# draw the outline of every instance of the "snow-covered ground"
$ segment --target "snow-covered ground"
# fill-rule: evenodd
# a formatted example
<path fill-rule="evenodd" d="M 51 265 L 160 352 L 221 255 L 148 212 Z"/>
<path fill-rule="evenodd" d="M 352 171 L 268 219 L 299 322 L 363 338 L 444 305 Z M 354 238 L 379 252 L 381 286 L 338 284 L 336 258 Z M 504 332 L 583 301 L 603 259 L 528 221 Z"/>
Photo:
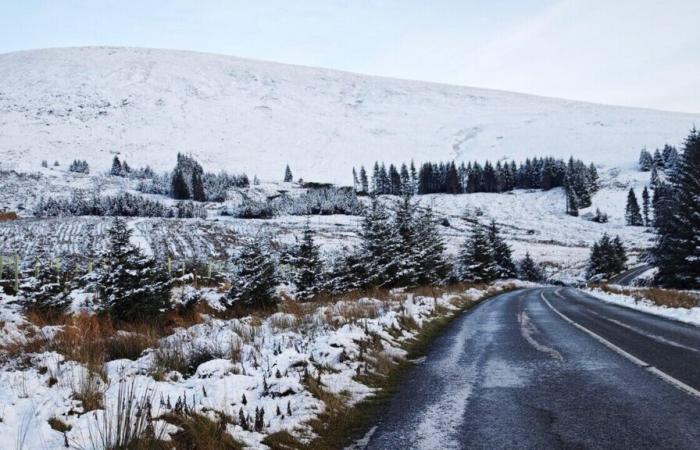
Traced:
<path fill-rule="evenodd" d="M 456 195 L 440 194 L 417 196 L 415 202 L 432 207 L 438 220 L 447 222 L 438 227 L 444 238 L 449 254 L 455 254 L 467 235 L 474 220 L 485 223 L 494 219 L 519 260 L 528 251 L 536 261 L 545 264 L 548 274 L 563 282 L 581 281 L 590 252 L 590 245 L 604 234 L 619 235 L 626 244 L 633 264 L 641 251 L 652 244 L 654 235 L 643 228 L 624 226 L 624 209 L 628 190 L 633 187 L 640 198 L 642 188 L 649 182 L 649 173 L 630 170 L 609 169 L 601 171 L 601 190 L 594 196 L 592 207 L 580 211 L 579 218 L 565 215 L 565 201 L 562 189 L 525 191 L 521 190 L 503 194 L 481 193 Z M 242 196 L 234 191 L 226 204 L 208 204 L 209 215 L 208 219 L 176 219 L 138 218 L 130 220 L 136 242 L 149 253 L 161 258 L 170 255 L 176 260 L 196 260 L 224 264 L 244 237 L 265 233 L 281 243 L 292 243 L 297 239 L 308 220 L 324 253 L 329 257 L 355 245 L 362 217 L 337 215 L 307 217 L 282 215 L 269 219 L 240 219 L 220 215 L 221 210 L 236 204 Z M 25 264 L 33 264 L 37 253 L 55 258 L 76 257 L 85 264 L 102 250 L 108 219 L 92 217 L 33 219 L 30 212 L 40 197 L 68 195 L 74 189 L 94 190 L 97 185 L 102 193 L 113 194 L 121 190 L 135 191 L 135 182 L 116 177 L 74 174 L 61 169 L 44 169 L 38 177 L 8 176 L 10 189 L 0 192 L 0 208 L 15 209 L 21 204 L 20 215 L 29 218 L 17 221 L 0 223 L 0 253 L 7 256 L 18 254 Z M 266 183 L 243 190 L 246 197 L 260 200 L 277 195 L 282 191 L 296 196 L 303 190 L 290 183 Z M 603 225 L 589 220 L 597 208 L 608 214 L 611 220 Z M 388 196 L 382 200 L 392 206 L 400 199 Z M 167 204 L 173 200 L 163 196 L 150 196 Z"/>
<path fill-rule="evenodd" d="M 658 305 L 647 299 L 643 298 L 643 289 L 637 297 L 621 294 L 607 292 L 599 288 L 587 289 L 590 294 L 604 301 L 614 304 L 665 317 L 682 322 L 700 326 L 700 306 L 689 308 L 675 308 Z M 696 294 L 700 300 L 700 294 L 696 293 Z"/>
<path fill-rule="evenodd" d="M 115 153 L 136 167 L 148 164 L 157 170 L 171 169 L 177 152 L 192 153 L 207 171 L 242 171 L 269 180 L 281 179 L 288 162 L 297 178 L 350 184 L 352 167 L 383 160 L 390 164 L 407 161 L 523 159 L 537 155 L 567 158 L 571 155 L 611 167 L 632 168 L 640 149 L 680 143 L 694 123 L 700 123 L 698 115 L 601 105 L 498 91 L 392 79 L 242 59 L 229 56 L 166 50 L 119 48 L 67 48 L 0 54 L 0 147 L 5 167 L 35 170 L 44 159 L 67 165 L 75 158 L 87 160 L 94 169 L 107 170 Z"/>
<path fill-rule="evenodd" d="M 171 371 L 155 376 L 153 369 L 158 350 L 148 349 L 136 360 L 123 359 L 106 362 L 103 378 L 96 378 L 97 389 L 104 395 L 104 407 L 87 413 L 75 396 L 81 385 L 90 376 L 86 367 L 51 350 L 26 353 L 19 359 L 1 359 L 0 371 L 0 448 L 62 448 L 66 441 L 75 448 L 102 449 L 93 439 L 114 416 L 121 389 L 133 389 L 136 398 L 152 398 L 151 414 L 155 418 L 171 410 L 185 399 L 191 411 L 215 418 L 218 412 L 237 419 L 241 410 L 252 417 L 256 408 L 265 408 L 265 426 L 261 433 L 243 429 L 240 422 L 226 424 L 226 430 L 237 440 L 253 448 L 262 448 L 261 439 L 272 433 L 286 429 L 303 441 L 314 437 L 307 422 L 324 411 L 325 403 L 312 395 L 304 374 L 319 381 L 323 389 L 353 404 L 372 394 L 373 390 L 361 382 L 357 375 L 374 371 L 378 358 L 389 361 L 406 355 L 402 345 L 413 337 L 424 324 L 437 317 L 457 311 L 460 302 L 477 300 L 487 294 L 486 290 L 470 289 L 464 292 L 432 298 L 398 292 L 384 300 L 367 298 L 316 306 L 302 314 L 278 313 L 261 320 L 254 317 L 226 320 L 209 317 L 201 324 L 181 329 L 159 341 L 159 348 L 178 352 L 186 357 L 204 349 L 214 356 L 200 364 L 191 376 Z M 50 341 L 61 329 L 56 327 L 38 327 L 26 321 L 12 297 L 0 296 L 0 345 L 26 342 L 35 339 Z M 71 429 L 64 434 L 49 426 L 49 419 L 57 419 Z M 503 282 L 489 288 L 488 294 L 517 284 Z M 209 302 L 216 305 L 216 293 L 209 292 Z M 164 431 L 175 431 L 161 422 Z"/>

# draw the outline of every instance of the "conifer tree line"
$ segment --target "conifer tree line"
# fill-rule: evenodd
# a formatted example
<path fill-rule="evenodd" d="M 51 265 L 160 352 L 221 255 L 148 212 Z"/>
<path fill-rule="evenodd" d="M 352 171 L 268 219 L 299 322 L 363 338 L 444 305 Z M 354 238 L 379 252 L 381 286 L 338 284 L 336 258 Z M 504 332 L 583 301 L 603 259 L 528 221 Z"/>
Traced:
<path fill-rule="evenodd" d="M 668 181 L 652 185 L 654 191 L 653 196 L 654 220 L 659 236 L 653 253 L 658 270 L 656 281 L 664 286 L 688 289 L 700 288 L 700 133 L 694 127 L 684 142 L 683 150 L 678 157 L 675 168 L 667 175 Z"/>
<path fill-rule="evenodd" d="M 78 190 L 72 193 L 70 197 L 64 198 L 41 198 L 35 206 L 33 212 L 36 217 L 104 216 L 145 217 L 180 218 L 207 218 L 207 211 L 202 205 L 189 201 L 180 201 L 174 206 L 167 205 L 157 200 L 153 200 L 142 196 L 124 192 L 111 196 L 99 196 L 94 193 L 90 195 L 82 191 Z"/>
<path fill-rule="evenodd" d="M 69 167 L 69 171 L 77 173 L 80 173 L 89 174 L 89 166 L 86 160 L 78 160 L 76 159 L 71 163 Z"/>
<path fill-rule="evenodd" d="M 354 190 L 360 194 L 391 195 L 405 195 L 443 193 L 457 194 L 483 192 L 506 192 L 515 189 L 541 189 L 546 190 L 563 186 L 567 187 L 578 198 L 578 207 L 590 207 L 590 198 L 598 188 L 598 174 L 594 165 L 585 165 L 582 161 L 571 158 L 568 162 L 550 157 L 528 159 L 518 165 L 514 162 L 498 162 L 494 165 L 487 160 L 483 165 L 477 162 L 462 163 L 458 165 L 454 162 L 436 163 L 426 162 L 416 169 L 413 161 L 409 164 L 404 163 L 399 166 L 376 162 L 369 177 L 363 165 L 357 172 L 353 167 Z"/>
<path fill-rule="evenodd" d="M 177 200 L 184 200 L 222 202 L 226 200 L 227 190 L 233 187 L 248 187 L 250 183 L 247 175 L 230 174 L 224 171 L 217 173 L 204 172 L 203 168 L 192 156 L 178 153 L 176 165 L 172 172 L 156 173 L 149 167 L 133 169 L 125 161 L 121 161 L 118 156 L 114 156 L 111 168 L 108 174 L 112 176 L 123 177 L 139 180 L 137 190 L 144 193 L 169 196 Z"/>
<path fill-rule="evenodd" d="M 232 284 L 226 305 L 265 309 L 274 308 L 278 300 L 277 288 L 282 281 L 295 286 L 295 296 L 301 301 L 311 300 L 324 293 L 340 294 L 359 289 L 405 287 L 440 284 L 459 281 L 485 283 L 501 278 L 520 277 L 535 281 L 542 280 L 541 271 L 528 255 L 517 266 L 513 261 L 511 251 L 495 222 L 484 225 L 476 224 L 462 245 L 456 260 L 445 255 L 445 245 L 438 229 L 438 223 L 429 207 L 420 207 L 405 195 L 395 207 L 389 208 L 375 197 L 366 211 L 359 236 L 360 243 L 357 249 L 333 260 L 324 261 L 315 234 L 307 221 L 299 243 L 279 252 L 269 237 L 261 236 L 247 240 L 231 262 L 235 268 L 222 274 Z M 22 296 L 29 307 L 57 313 L 64 312 L 70 305 L 70 291 L 77 288 L 96 293 L 99 311 L 119 321 L 138 321 L 158 317 L 173 306 L 170 301 L 171 270 L 147 256 L 130 241 L 132 231 L 123 218 L 116 217 L 108 230 L 108 244 L 97 264 L 84 275 L 70 278 L 58 265 L 39 265 L 22 279 Z"/>
<path fill-rule="evenodd" d="M 640 171 L 652 171 L 655 167 L 657 170 L 668 169 L 673 170 L 677 165 L 679 158 L 679 154 L 676 148 L 667 144 L 666 144 L 662 150 L 656 149 L 653 153 L 653 155 L 645 148 L 641 150 L 638 163 Z"/>

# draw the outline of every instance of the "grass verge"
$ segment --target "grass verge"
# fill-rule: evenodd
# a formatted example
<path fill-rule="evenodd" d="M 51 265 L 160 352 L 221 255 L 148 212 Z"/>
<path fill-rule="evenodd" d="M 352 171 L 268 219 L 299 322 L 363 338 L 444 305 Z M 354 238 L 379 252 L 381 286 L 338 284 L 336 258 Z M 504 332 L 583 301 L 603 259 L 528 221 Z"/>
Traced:
<path fill-rule="evenodd" d="M 443 314 L 431 320 L 423 326 L 414 338 L 402 345 L 407 352 L 406 358 L 398 360 L 381 373 L 363 374 L 357 377 L 358 381 L 377 390 L 374 395 L 350 407 L 341 398 L 327 399 L 331 394 L 324 391 L 317 396 L 326 403 L 326 410 L 309 424 L 318 437 L 307 443 L 301 443 L 286 431 L 272 434 L 262 442 L 275 450 L 301 449 L 322 450 L 344 449 L 365 435 L 376 422 L 377 418 L 395 394 L 404 375 L 414 364 L 410 361 L 425 355 L 433 342 L 456 318 L 479 303 L 496 295 L 518 289 L 514 286 L 507 286 L 497 292 L 489 291 L 477 301 L 457 301 L 458 308 L 450 314 Z"/>

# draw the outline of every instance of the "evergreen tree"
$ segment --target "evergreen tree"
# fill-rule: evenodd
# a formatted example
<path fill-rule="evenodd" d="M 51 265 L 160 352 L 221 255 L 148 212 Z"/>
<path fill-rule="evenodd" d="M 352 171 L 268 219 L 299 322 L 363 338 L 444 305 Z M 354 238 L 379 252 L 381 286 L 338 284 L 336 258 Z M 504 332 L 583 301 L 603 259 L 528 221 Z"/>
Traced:
<path fill-rule="evenodd" d="M 69 295 L 70 287 L 66 274 L 62 272 L 57 264 L 46 264 L 47 258 L 46 254 L 38 257 L 34 270 L 30 276 L 21 282 L 19 295 L 23 300 L 24 307 L 28 310 L 40 312 L 43 316 L 56 317 L 60 316 L 66 313 L 71 302 L 71 299 Z"/>
<path fill-rule="evenodd" d="M 152 259 L 144 256 L 140 249 L 129 242 L 132 233 L 123 218 L 116 217 L 107 232 L 109 241 L 107 250 L 103 256 L 105 265 L 97 268 L 93 274 L 86 275 L 87 279 L 97 287 L 102 303 L 102 311 L 110 315 L 114 320 L 131 322 L 136 321 L 146 321 L 158 317 L 170 307 L 170 290 L 171 284 L 164 271 L 157 267 Z"/>
<path fill-rule="evenodd" d="M 445 257 L 445 246 L 442 238 L 436 227 L 436 222 L 433 216 L 432 210 L 428 207 L 417 213 L 414 223 L 414 229 L 415 245 L 413 249 L 414 258 L 417 262 L 417 273 L 416 284 L 421 285 L 427 285 L 440 284 L 448 278 L 450 271 L 450 267 L 448 262 Z"/>
<path fill-rule="evenodd" d="M 657 165 L 653 165 L 651 171 L 650 179 L 650 183 L 652 187 L 652 189 L 656 189 L 661 182 L 657 169 Z"/>
<path fill-rule="evenodd" d="M 498 269 L 493 249 L 486 233 L 480 224 L 476 224 L 473 229 L 470 237 L 466 240 L 461 249 L 459 256 L 461 267 L 460 280 L 478 283 L 487 283 L 497 278 L 498 274 Z"/>
<path fill-rule="evenodd" d="M 619 236 L 614 239 L 609 239 L 611 238 L 605 233 L 600 240 L 593 245 L 588 267 L 588 278 L 598 277 L 609 278 L 625 270 L 627 258 L 624 248 Z"/>
<path fill-rule="evenodd" d="M 659 149 L 656 149 L 654 153 L 653 160 L 653 166 L 658 167 L 656 168 L 662 169 L 666 166 L 665 165 L 664 159 Z"/>
<path fill-rule="evenodd" d="M 515 265 L 512 260 L 512 253 L 510 248 L 507 244 L 501 237 L 496 222 L 492 220 L 488 229 L 488 236 L 495 260 L 496 264 L 496 271 L 499 278 L 511 278 L 516 276 L 516 270 Z"/>
<path fill-rule="evenodd" d="M 651 226 L 650 218 L 649 214 L 650 202 L 650 198 L 648 190 L 646 185 L 643 190 L 642 196 L 643 224 L 648 227 Z"/>
<path fill-rule="evenodd" d="M 295 272 L 293 277 L 293 281 L 297 289 L 297 298 L 304 300 L 312 298 L 319 293 L 321 283 L 320 273 L 321 267 L 321 263 L 319 255 L 319 247 L 314 242 L 314 233 L 310 226 L 308 219 L 303 232 L 302 241 L 292 256 L 290 262 L 295 267 Z"/>
<path fill-rule="evenodd" d="M 355 167 L 352 168 L 353 184 L 353 191 L 357 193 L 359 190 L 359 183 L 357 173 L 355 169 Z"/>
<path fill-rule="evenodd" d="M 192 173 L 191 188 L 192 186 L 192 199 L 196 201 L 202 202 L 206 201 L 206 197 L 202 180 L 200 172 L 194 171 Z"/>
<path fill-rule="evenodd" d="M 289 166 L 288 164 L 285 169 L 284 182 L 292 182 L 293 180 L 293 175 Z"/>
<path fill-rule="evenodd" d="M 566 208 L 566 214 L 576 217 L 578 216 L 578 211 L 579 203 L 578 198 L 575 191 L 571 185 L 569 176 L 567 174 L 565 184 Z"/>
<path fill-rule="evenodd" d="M 418 241 L 416 234 L 416 230 L 414 216 L 415 205 L 411 203 L 411 196 L 405 195 L 399 207 L 396 212 L 395 222 L 394 220 L 396 231 L 400 240 L 400 244 L 397 248 L 397 255 L 398 271 L 396 279 L 396 284 L 400 286 L 413 286 L 417 281 L 420 268 L 419 257 L 415 252 Z"/>
<path fill-rule="evenodd" d="M 653 160 L 652 156 L 646 148 L 641 150 L 639 160 L 639 169 L 642 171 L 650 171 L 653 164 Z"/>
<path fill-rule="evenodd" d="M 115 176 L 120 176 L 120 177 L 125 175 L 120 161 L 118 157 L 114 156 L 112 165 L 110 171 L 110 175 Z"/>
<path fill-rule="evenodd" d="M 391 286 L 395 284 L 398 278 L 399 266 L 398 256 L 401 251 L 402 239 L 391 221 L 385 207 L 374 197 L 370 208 L 366 211 L 359 235 L 362 241 L 360 253 L 360 259 L 367 277 L 361 284 L 365 286 L 374 287 Z"/>
<path fill-rule="evenodd" d="M 628 195 L 625 216 L 626 221 L 627 225 L 634 226 L 643 226 L 643 221 L 642 216 L 640 212 L 640 208 L 635 194 L 633 189 L 630 189 Z"/>
<path fill-rule="evenodd" d="M 369 188 L 367 174 L 365 169 L 364 166 L 361 166 L 359 180 L 361 188 L 361 192 L 364 194 L 368 194 L 369 192 Z"/>
<path fill-rule="evenodd" d="M 257 237 L 244 245 L 239 256 L 235 262 L 236 269 L 232 277 L 232 287 L 230 292 L 228 306 L 239 304 L 256 309 L 271 309 L 278 303 L 275 290 L 277 283 L 277 276 L 274 263 L 269 254 L 269 248 Z"/>
<path fill-rule="evenodd" d="M 694 289 L 700 287 L 700 134 L 694 127 L 684 142 L 684 148 L 675 171 L 672 175 L 670 190 L 663 198 L 667 212 L 659 224 L 659 237 L 654 253 L 658 268 L 657 281 L 662 285 L 687 289 Z M 659 211 L 654 209 L 658 219 Z"/>
<path fill-rule="evenodd" d="M 528 251 L 523 259 L 519 265 L 519 275 L 521 279 L 528 281 L 534 282 L 538 282 L 542 281 L 543 277 L 540 269 L 536 263 L 532 259 Z"/>
<path fill-rule="evenodd" d="M 602 212 L 597 208 L 596 207 L 596 212 L 592 220 L 593 221 L 597 223 L 607 223 L 609 219 L 607 214 Z"/>
<path fill-rule="evenodd" d="M 178 200 L 184 200 L 190 198 L 190 193 L 182 171 L 178 169 L 174 169 L 171 181 L 171 197 Z"/>

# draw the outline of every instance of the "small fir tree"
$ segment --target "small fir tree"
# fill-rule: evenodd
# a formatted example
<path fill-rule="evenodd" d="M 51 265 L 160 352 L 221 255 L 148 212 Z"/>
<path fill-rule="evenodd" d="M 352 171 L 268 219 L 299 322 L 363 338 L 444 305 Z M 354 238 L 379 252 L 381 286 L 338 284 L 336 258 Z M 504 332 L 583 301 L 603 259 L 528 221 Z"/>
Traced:
<path fill-rule="evenodd" d="M 87 274 L 88 280 L 96 285 L 102 302 L 102 311 L 110 315 L 114 320 L 130 322 L 152 320 L 167 311 L 170 306 L 170 290 L 171 284 L 164 271 L 157 267 L 152 259 L 144 256 L 140 249 L 129 242 L 132 232 L 128 227 L 124 219 L 116 217 L 107 232 L 109 241 L 108 247 L 102 258 L 105 262 L 104 266 L 99 267 L 93 274 Z"/>
<path fill-rule="evenodd" d="M 293 281 L 297 289 L 297 298 L 305 300 L 312 298 L 319 293 L 321 282 L 320 272 L 321 268 L 321 263 L 319 255 L 319 247 L 314 242 L 314 233 L 310 226 L 308 219 L 303 232 L 301 244 L 295 250 L 294 254 L 291 256 L 290 261 L 295 270 Z"/>
<path fill-rule="evenodd" d="M 519 275 L 521 279 L 528 281 L 535 282 L 539 282 L 543 280 L 543 276 L 539 267 L 530 256 L 528 251 L 525 256 L 519 265 Z"/>
<path fill-rule="evenodd" d="M 288 164 L 285 169 L 284 182 L 292 182 L 293 180 L 293 174 Z"/>
<path fill-rule="evenodd" d="M 274 262 L 270 256 L 267 246 L 259 238 L 250 241 L 245 245 L 236 261 L 236 270 L 232 278 L 232 287 L 230 292 L 228 305 L 241 304 L 251 308 L 260 309 L 271 309 L 277 304 L 277 297 L 275 291 L 277 280 Z"/>
<path fill-rule="evenodd" d="M 494 252 L 487 234 L 480 224 L 476 224 L 473 228 L 471 236 L 467 239 L 463 245 L 459 255 L 461 266 L 460 278 L 464 281 L 475 282 L 490 282 L 497 278 L 498 274 L 498 270 Z"/>

